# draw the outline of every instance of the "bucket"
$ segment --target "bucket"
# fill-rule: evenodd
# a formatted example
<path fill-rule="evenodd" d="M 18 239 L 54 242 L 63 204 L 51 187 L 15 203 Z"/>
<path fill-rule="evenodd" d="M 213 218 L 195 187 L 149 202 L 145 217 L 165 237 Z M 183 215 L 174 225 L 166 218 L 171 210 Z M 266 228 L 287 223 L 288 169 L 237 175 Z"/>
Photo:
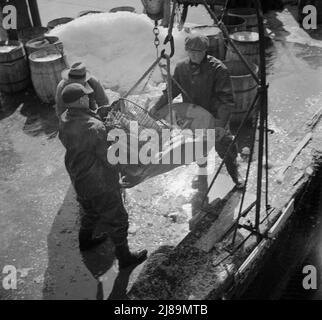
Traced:
<path fill-rule="evenodd" d="M 50 21 L 48 22 L 47 27 L 49 30 L 54 29 L 56 26 L 68 23 L 69 22 L 74 20 L 74 18 L 68 17 L 61 17 L 63 18 L 58 18 Z"/>
<path fill-rule="evenodd" d="M 61 79 L 61 73 L 66 67 L 65 57 L 62 54 L 53 44 L 52 46 L 39 50 L 31 54 L 29 57 L 30 66 L 32 83 L 37 94 L 41 101 L 47 103 L 53 103 L 55 100 L 56 88 Z"/>
<path fill-rule="evenodd" d="M 109 12 L 112 13 L 124 11 L 129 12 L 135 13 L 136 12 L 134 7 L 128 6 L 119 6 L 121 7 L 116 7 L 111 9 Z"/>
<path fill-rule="evenodd" d="M 259 34 L 256 32 L 252 32 L 244 31 L 242 32 L 238 32 L 231 35 L 230 37 L 248 62 L 250 63 L 259 64 Z M 234 60 L 241 61 L 238 55 L 230 45 L 227 51 L 226 60 L 230 61 Z"/>
<path fill-rule="evenodd" d="M 194 34 L 198 34 L 203 35 L 208 37 L 209 41 L 209 47 L 208 54 L 212 55 L 218 59 L 223 60 L 225 59 L 226 49 L 223 34 L 221 30 L 218 27 L 214 26 L 198 26 L 190 29 L 191 33 Z"/>
<path fill-rule="evenodd" d="M 93 10 L 83 10 L 85 11 L 80 11 L 77 16 L 78 17 L 87 16 L 85 15 L 91 14 L 95 14 L 104 13 L 103 11 Z"/>
<path fill-rule="evenodd" d="M 241 31 L 246 31 L 246 20 L 240 17 L 236 16 L 225 16 L 222 21 L 225 25 L 227 29 L 230 34 Z"/>
<path fill-rule="evenodd" d="M 257 93 L 257 83 L 252 76 L 247 68 L 242 62 L 238 61 L 224 61 L 224 63 L 227 67 L 231 77 L 235 100 L 236 110 L 232 113 L 231 122 L 241 122 L 252 103 Z M 252 70 L 257 74 L 259 69 L 257 65 L 251 63 Z M 251 122 L 254 118 L 255 112 L 254 111 L 250 118 Z"/>
<path fill-rule="evenodd" d="M 26 51 L 28 56 L 28 58 L 30 54 L 34 52 L 45 48 L 53 44 L 57 45 L 61 51 L 62 49 L 63 51 L 63 46 L 62 42 L 60 42 L 59 38 L 54 36 L 43 36 L 28 41 L 25 46 Z"/>
<path fill-rule="evenodd" d="M 258 32 L 258 23 L 256 9 L 252 8 L 236 8 L 232 9 L 229 9 L 228 12 L 228 16 L 238 17 L 243 18 L 246 22 L 246 28 L 249 32 L 250 31 Z"/>
<path fill-rule="evenodd" d="M 0 91 L 7 93 L 13 93 L 21 91 L 27 88 L 30 83 L 30 76 L 26 54 L 22 43 L 18 41 L 1 41 L 0 44 Z"/>
<path fill-rule="evenodd" d="M 18 31 L 18 39 L 25 45 L 29 40 L 43 36 L 44 34 L 48 32 L 48 29 L 45 27 L 29 27 L 31 28 L 26 28 Z"/>
<path fill-rule="evenodd" d="M 154 1 L 148 0 L 141 0 L 142 3 L 144 8 L 144 13 L 146 13 L 150 18 L 154 20 L 158 20 L 162 19 L 164 6 L 164 1 L 162 0 L 152 0 Z"/>

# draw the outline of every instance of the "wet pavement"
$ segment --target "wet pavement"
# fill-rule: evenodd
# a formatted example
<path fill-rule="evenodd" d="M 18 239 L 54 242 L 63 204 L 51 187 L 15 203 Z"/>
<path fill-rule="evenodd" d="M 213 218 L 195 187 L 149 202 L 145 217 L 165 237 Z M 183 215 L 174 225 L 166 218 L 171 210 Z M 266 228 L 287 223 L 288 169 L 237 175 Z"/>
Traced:
<path fill-rule="evenodd" d="M 108 241 L 96 249 L 85 254 L 80 254 L 78 247 L 78 222 L 80 210 L 63 164 L 64 150 L 57 137 L 57 121 L 52 106 L 40 104 L 31 89 L 26 93 L 22 93 L 13 97 L 1 96 L 0 121 L 0 244 L 0 278 L 2 268 L 6 265 L 14 265 L 18 270 L 18 280 L 17 289 L 7 291 L 0 287 L 0 299 L 108 299 L 117 299 L 123 296 L 135 279 L 141 268 L 137 268 L 132 274 L 130 269 L 119 274 L 113 254 L 113 248 Z M 303 135 L 303 123 L 322 105 L 322 37 L 318 31 L 310 35 L 298 28 L 291 13 L 285 11 L 281 13 L 269 13 L 268 18 L 269 24 L 274 32 L 274 40 L 267 45 L 269 90 L 270 126 L 275 132 L 272 138 L 275 144 L 286 139 L 295 140 Z M 162 245 L 173 246 L 179 243 L 188 231 L 187 217 L 191 209 L 187 207 L 188 200 L 196 196 L 196 190 L 190 185 L 192 169 L 189 174 L 184 168 L 179 168 L 174 171 L 161 177 L 152 179 L 126 193 L 126 204 L 129 209 L 131 226 L 129 240 L 132 248 L 137 249 L 146 247 L 151 253 Z M 271 161 L 278 162 L 287 157 L 289 150 L 281 143 L 280 148 Z M 187 214 L 182 223 L 174 222 L 167 214 L 177 212 Z M 249 143 L 249 135 L 246 131 L 239 143 L 240 150 Z M 224 173 L 221 181 L 229 191 L 232 186 Z M 216 189 L 213 198 L 222 197 L 226 192 Z"/>

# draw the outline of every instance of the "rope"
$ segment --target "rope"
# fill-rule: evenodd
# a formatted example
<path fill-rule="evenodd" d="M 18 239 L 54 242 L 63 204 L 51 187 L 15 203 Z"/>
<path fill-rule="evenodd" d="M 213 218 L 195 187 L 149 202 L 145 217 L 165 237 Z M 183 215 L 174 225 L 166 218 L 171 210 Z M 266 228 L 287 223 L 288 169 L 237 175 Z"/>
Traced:
<path fill-rule="evenodd" d="M 149 74 L 161 60 L 163 58 L 160 56 L 148 69 L 142 76 L 129 90 L 124 96 L 123 98 L 125 98 L 129 96 L 139 85 Z"/>
<path fill-rule="evenodd" d="M 161 59 L 166 59 L 167 63 L 167 75 L 166 75 L 168 87 L 168 100 L 170 112 L 171 125 L 173 124 L 172 119 L 172 92 L 171 63 L 170 59 L 172 58 L 166 54 L 164 54 L 164 49 L 160 56 L 158 49 L 160 42 L 158 37 L 159 35 L 158 22 L 159 21 L 155 20 L 155 25 L 153 30 L 155 37 L 154 43 L 156 47 L 157 57 L 156 61 L 154 62 L 142 76 L 124 96 L 123 98 L 127 98 L 139 85 L 148 75 L 148 78 L 143 88 L 144 91 L 153 74 L 158 64 L 163 78 L 165 78 L 162 72 Z M 169 41 L 171 42 L 171 56 L 172 56 L 174 52 L 173 43 L 173 36 L 172 32 L 173 32 L 174 21 L 176 10 L 177 4 L 177 0 L 173 0 L 173 7 L 170 19 L 167 38 L 166 37 L 165 44 Z"/>
<path fill-rule="evenodd" d="M 172 127 L 173 125 L 173 121 L 172 104 L 172 84 L 171 69 L 170 71 L 171 64 L 170 57 L 168 56 L 166 56 L 167 64 L 167 83 L 168 89 L 167 87 L 168 101 L 169 112 L 170 118 L 170 123 Z"/>
<path fill-rule="evenodd" d="M 228 6 L 230 0 L 226 0 L 225 3 L 223 10 L 222 16 L 220 20 L 221 23 L 222 21 L 225 16 L 227 12 Z"/>

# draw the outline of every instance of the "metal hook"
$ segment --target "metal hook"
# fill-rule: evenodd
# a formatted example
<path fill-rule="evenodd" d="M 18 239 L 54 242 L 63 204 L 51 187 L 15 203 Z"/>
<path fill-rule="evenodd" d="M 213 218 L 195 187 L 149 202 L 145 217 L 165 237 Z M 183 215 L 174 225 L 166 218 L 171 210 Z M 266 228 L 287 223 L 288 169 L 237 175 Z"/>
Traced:
<path fill-rule="evenodd" d="M 165 58 L 168 56 L 170 58 L 172 58 L 175 52 L 175 50 L 174 39 L 172 35 L 171 36 L 167 35 L 165 39 L 164 44 L 165 46 L 169 41 L 170 43 L 171 52 L 170 55 L 166 55 L 165 53 L 165 49 L 162 50 L 161 55 L 164 59 Z"/>

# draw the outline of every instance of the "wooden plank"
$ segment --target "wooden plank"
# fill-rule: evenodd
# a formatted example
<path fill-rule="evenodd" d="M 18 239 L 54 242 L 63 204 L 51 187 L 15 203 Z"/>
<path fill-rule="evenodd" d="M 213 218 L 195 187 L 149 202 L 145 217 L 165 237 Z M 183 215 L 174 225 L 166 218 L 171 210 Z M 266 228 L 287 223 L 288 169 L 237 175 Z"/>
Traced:
<path fill-rule="evenodd" d="M 238 270 L 235 275 L 236 280 L 238 281 L 249 267 L 251 267 L 254 262 L 259 256 L 262 252 L 266 245 L 268 240 L 264 239 L 255 247 L 255 248 L 252 252 L 244 262 Z"/>
<path fill-rule="evenodd" d="M 322 107 L 320 107 L 315 113 L 311 119 L 307 124 L 308 127 L 312 130 L 313 130 L 320 120 L 322 116 Z"/>
<path fill-rule="evenodd" d="M 276 177 L 276 181 L 280 184 L 283 182 L 285 173 L 289 167 L 290 167 L 297 156 L 301 151 L 307 144 L 311 139 L 313 136 L 312 132 L 309 132 L 301 141 L 296 148 L 291 154 L 288 158 L 283 166 L 279 171 Z"/>
<path fill-rule="evenodd" d="M 285 226 L 285 223 L 290 216 L 294 211 L 294 199 L 292 199 L 284 210 L 279 218 L 276 222 L 271 228 L 268 233 L 269 237 L 274 238 L 283 226 Z"/>
<path fill-rule="evenodd" d="M 194 248 L 195 247 L 208 253 L 213 247 L 215 243 L 219 241 L 222 237 L 231 227 L 235 223 L 237 219 L 240 206 L 241 202 L 242 194 L 239 192 L 235 192 L 228 200 L 218 218 L 210 227 L 206 233 L 202 235 L 200 239 L 194 244 Z M 243 211 L 256 200 L 256 195 L 250 194 L 245 196 L 245 200 L 243 206 Z"/>
<path fill-rule="evenodd" d="M 220 199 L 216 199 L 209 207 L 205 208 L 192 217 L 189 221 L 189 230 L 192 232 L 194 232 L 196 228 L 197 228 L 199 224 L 207 215 L 212 213 L 211 209 L 215 210 L 215 206 L 220 202 Z"/>
<path fill-rule="evenodd" d="M 236 281 L 238 281 L 243 278 L 245 273 L 255 262 L 263 251 L 266 246 L 267 243 L 276 237 L 276 236 L 281 229 L 281 228 L 285 226 L 285 223 L 290 216 L 294 211 L 294 199 L 292 199 L 284 210 L 279 218 L 276 222 L 271 228 L 268 233 L 268 235 L 270 239 L 269 240 L 265 239 L 262 240 L 255 248 L 240 267 L 236 273 L 235 276 Z"/>

